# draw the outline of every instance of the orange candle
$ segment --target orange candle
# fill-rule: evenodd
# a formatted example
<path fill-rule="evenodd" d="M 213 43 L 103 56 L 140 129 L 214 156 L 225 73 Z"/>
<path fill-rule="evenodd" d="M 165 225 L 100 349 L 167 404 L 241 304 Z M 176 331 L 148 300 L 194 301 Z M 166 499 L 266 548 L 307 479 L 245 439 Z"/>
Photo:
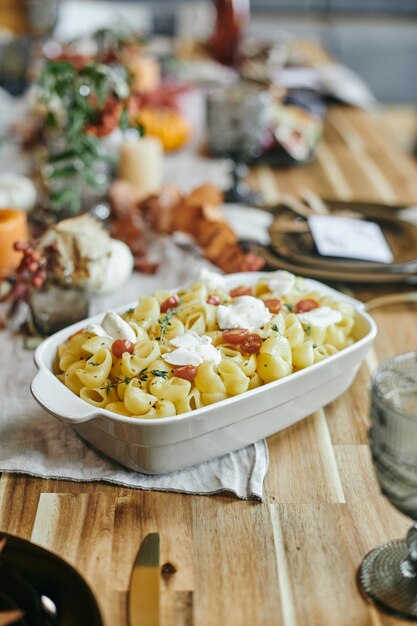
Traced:
<path fill-rule="evenodd" d="M 15 241 L 20 240 L 26 241 L 28 237 L 27 217 L 25 212 L 14 209 L 0 209 L 0 279 L 4 279 L 10 272 L 17 268 L 23 254 L 14 250 L 13 245 Z"/>

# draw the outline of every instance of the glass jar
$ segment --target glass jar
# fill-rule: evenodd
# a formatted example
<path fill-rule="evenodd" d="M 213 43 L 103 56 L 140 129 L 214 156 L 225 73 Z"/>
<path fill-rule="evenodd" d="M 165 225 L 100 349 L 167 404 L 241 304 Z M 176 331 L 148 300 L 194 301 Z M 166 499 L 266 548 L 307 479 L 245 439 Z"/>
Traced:
<path fill-rule="evenodd" d="M 76 322 L 88 317 L 90 296 L 88 285 L 72 284 L 74 283 L 63 284 L 51 281 L 47 281 L 41 288 L 31 290 L 29 301 L 33 324 L 36 329 L 41 335 L 46 336 L 50 335 Z"/>

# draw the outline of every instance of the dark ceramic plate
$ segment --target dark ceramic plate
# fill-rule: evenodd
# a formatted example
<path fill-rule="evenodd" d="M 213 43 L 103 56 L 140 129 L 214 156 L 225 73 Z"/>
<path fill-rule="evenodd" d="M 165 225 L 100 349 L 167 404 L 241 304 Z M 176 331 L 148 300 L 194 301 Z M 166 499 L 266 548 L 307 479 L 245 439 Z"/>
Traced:
<path fill-rule="evenodd" d="M 13 626 L 104 626 L 97 603 L 87 583 L 73 567 L 56 555 L 26 540 L 0 532 L 0 539 L 5 538 L 7 542 L 0 556 L 0 612 L 16 608 L 23 610 L 26 615 Z M 47 605 L 52 601 L 56 608 L 56 616 L 53 609 L 50 614 L 42 609 L 39 600 L 44 595 L 43 604 Z"/>
<path fill-rule="evenodd" d="M 378 224 L 381 228 L 394 257 L 394 262 L 388 264 L 321 256 L 317 251 L 310 231 L 299 233 L 291 233 L 280 232 L 280 224 L 281 220 L 290 221 L 303 221 L 303 219 L 295 215 L 291 210 L 284 207 L 278 209 L 276 217 L 270 228 L 271 244 L 271 249 L 283 259 L 290 263 L 302 266 L 311 271 L 315 269 L 333 273 L 340 272 L 344 274 L 364 272 L 370 274 L 382 273 L 407 274 L 417 274 L 417 227 L 396 217 L 394 210 L 382 205 L 326 202 L 332 216 L 344 215 L 346 211 Z"/>
<path fill-rule="evenodd" d="M 329 267 L 325 269 L 306 264 L 297 264 L 287 260 L 279 256 L 270 248 L 258 246 L 254 246 L 253 250 L 266 261 L 266 269 L 273 270 L 285 270 L 293 273 L 297 275 L 324 281 L 342 282 L 349 283 L 382 285 L 383 284 L 417 284 L 417 274 L 407 273 L 374 272 L 358 271 L 337 271 Z"/>

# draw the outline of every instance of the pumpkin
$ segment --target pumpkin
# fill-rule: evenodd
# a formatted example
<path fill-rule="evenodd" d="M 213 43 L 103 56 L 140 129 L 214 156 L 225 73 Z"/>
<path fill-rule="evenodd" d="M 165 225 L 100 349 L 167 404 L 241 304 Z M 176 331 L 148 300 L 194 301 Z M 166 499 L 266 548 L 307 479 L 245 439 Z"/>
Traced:
<path fill-rule="evenodd" d="M 163 145 L 164 151 L 173 151 L 182 147 L 191 135 L 191 128 L 186 118 L 180 113 L 174 110 L 168 109 L 155 109 L 145 108 L 140 110 L 138 121 L 143 127 L 145 136 L 150 136 L 159 138 Z"/>

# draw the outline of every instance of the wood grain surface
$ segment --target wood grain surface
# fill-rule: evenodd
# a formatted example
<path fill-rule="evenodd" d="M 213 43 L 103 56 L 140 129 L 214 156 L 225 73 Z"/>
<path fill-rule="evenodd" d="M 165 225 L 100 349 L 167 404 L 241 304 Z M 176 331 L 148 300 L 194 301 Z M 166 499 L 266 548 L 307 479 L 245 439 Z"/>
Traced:
<path fill-rule="evenodd" d="M 161 538 L 161 626 L 391 626 L 402 623 L 381 614 L 365 602 L 356 586 L 356 571 L 364 555 L 381 542 L 404 536 L 411 522 L 394 510 L 381 495 L 373 473 L 367 440 L 368 422 L 368 390 L 371 374 L 380 360 L 417 347 L 416 306 L 399 304 L 372 312 L 379 326 L 379 336 L 349 391 L 328 406 L 268 440 L 270 459 L 263 502 L 240 501 L 228 496 L 192 496 L 173 493 L 143 492 L 99 483 L 89 484 L 37 479 L 24 476 L 2 474 L 0 482 L 0 530 L 22 536 L 56 552 L 78 568 L 95 592 L 107 626 L 126 625 L 126 595 L 131 568 L 140 542 L 148 532 L 159 531 Z M 347 107 L 330 108 L 324 136 L 316 161 L 307 167 L 273 172 L 265 169 L 252 173 L 252 183 L 271 199 L 281 191 L 295 192 L 306 186 L 324 197 L 408 204 L 417 201 L 417 168 L 367 113 Z M 366 300 L 380 292 L 363 286 L 359 295 Z"/>

